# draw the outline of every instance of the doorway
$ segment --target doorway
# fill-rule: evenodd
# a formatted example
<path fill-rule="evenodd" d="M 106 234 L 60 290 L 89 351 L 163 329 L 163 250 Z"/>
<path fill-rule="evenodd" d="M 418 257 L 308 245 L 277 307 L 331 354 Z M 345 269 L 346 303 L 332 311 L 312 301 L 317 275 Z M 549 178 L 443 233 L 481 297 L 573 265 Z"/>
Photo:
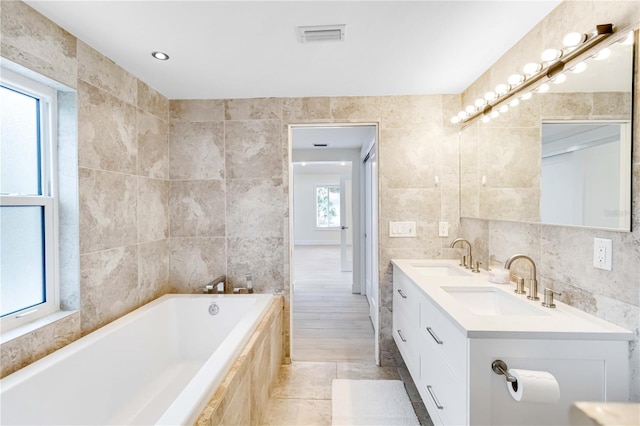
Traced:
<path fill-rule="evenodd" d="M 332 361 L 377 363 L 377 341 L 373 322 L 377 322 L 377 311 L 374 319 L 371 315 L 372 308 L 366 295 L 365 272 L 374 257 L 371 253 L 365 258 L 365 227 L 364 200 L 372 201 L 371 194 L 365 198 L 365 184 L 365 158 L 377 140 L 377 125 L 337 124 L 325 125 L 290 125 L 290 203 L 291 327 L 291 356 L 293 361 Z M 377 229 L 377 224 L 368 228 Z"/>

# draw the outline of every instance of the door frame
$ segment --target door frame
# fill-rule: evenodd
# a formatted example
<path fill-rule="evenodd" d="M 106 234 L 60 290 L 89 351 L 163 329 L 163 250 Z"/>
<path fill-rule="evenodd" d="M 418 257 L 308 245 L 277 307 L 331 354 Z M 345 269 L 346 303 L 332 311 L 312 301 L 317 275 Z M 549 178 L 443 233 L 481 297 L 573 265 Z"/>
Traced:
<path fill-rule="evenodd" d="M 352 202 L 358 201 L 357 210 L 352 208 L 352 218 L 353 232 L 352 236 L 353 248 L 353 281 L 352 292 L 356 294 L 364 294 L 365 289 L 364 276 L 365 261 L 364 256 L 364 210 L 361 202 L 364 198 L 364 164 L 363 160 L 374 145 L 378 147 L 379 135 L 379 122 L 322 122 L 318 123 L 308 122 L 306 123 L 295 123 L 287 124 L 288 205 L 288 244 L 289 292 L 289 312 L 293 312 L 294 300 L 293 296 L 294 286 L 293 263 L 292 259 L 295 240 L 294 235 L 293 212 L 293 166 L 294 158 L 292 129 L 302 127 L 344 127 L 365 126 L 374 127 L 373 139 L 367 144 L 363 144 L 359 154 L 353 158 L 328 158 L 314 161 L 338 161 L 343 160 L 352 162 Z M 379 366 L 379 335 L 374 336 L 375 344 L 375 359 Z M 293 315 L 289 314 L 289 330 L 293 331 Z M 377 246 L 374 254 L 376 266 L 378 263 L 379 249 Z M 379 195 L 377 190 L 375 204 L 379 210 Z M 373 228 L 377 238 L 379 224 L 375 224 Z M 293 348 L 293 335 L 290 331 L 290 348 Z M 379 186 L 379 177 L 374 183 L 377 189 Z M 379 274 L 376 270 L 376 279 L 379 279 Z M 294 356 L 291 351 L 290 356 Z"/>

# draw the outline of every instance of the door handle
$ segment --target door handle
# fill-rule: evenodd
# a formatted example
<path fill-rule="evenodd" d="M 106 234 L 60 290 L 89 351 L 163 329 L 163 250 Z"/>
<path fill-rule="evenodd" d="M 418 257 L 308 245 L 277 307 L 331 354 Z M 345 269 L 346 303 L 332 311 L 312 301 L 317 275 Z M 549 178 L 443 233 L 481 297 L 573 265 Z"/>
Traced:
<path fill-rule="evenodd" d="M 401 331 L 401 330 L 398 329 L 397 332 L 402 341 L 405 342 L 407 341 L 404 337 Z"/>
<path fill-rule="evenodd" d="M 341 229 L 344 230 L 349 229 L 347 226 L 341 226 Z"/>
<path fill-rule="evenodd" d="M 403 294 L 404 293 L 400 290 L 402 289 L 398 289 L 397 291 L 401 296 L 401 297 L 406 299 L 407 297 L 407 296 Z"/>

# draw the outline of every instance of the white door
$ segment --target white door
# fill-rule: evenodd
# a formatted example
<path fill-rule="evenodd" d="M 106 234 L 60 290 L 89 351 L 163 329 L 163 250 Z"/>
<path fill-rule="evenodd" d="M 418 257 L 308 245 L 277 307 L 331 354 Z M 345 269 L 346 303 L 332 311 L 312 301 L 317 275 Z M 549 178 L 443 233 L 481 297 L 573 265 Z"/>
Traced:
<path fill-rule="evenodd" d="M 378 320 L 379 302 L 378 277 L 377 232 L 377 188 L 377 166 L 376 145 L 374 145 L 367 156 L 364 161 L 365 173 L 364 179 L 365 199 L 364 209 L 365 225 L 365 280 L 366 296 L 369 302 L 370 316 L 374 330 L 376 364 L 380 365 L 378 345 L 379 324 Z"/>
<path fill-rule="evenodd" d="M 341 227 L 340 234 L 341 256 L 341 272 L 351 272 L 353 269 L 353 241 L 352 237 L 353 233 L 352 228 L 352 180 L 350 175 L 342 175 L 340 179 L 340 221 Z"/>

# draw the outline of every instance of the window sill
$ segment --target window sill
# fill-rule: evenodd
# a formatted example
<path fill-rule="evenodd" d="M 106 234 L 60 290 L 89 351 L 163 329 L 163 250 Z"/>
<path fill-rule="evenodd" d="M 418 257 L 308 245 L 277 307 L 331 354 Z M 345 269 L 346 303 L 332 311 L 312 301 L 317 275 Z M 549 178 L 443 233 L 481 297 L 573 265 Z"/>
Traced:
<path fill-rule="evenodd" d="M 0 345 L 33 332 L 39 329 L 54 323 L 78 312 L 77 310 L 63 311 L 59 310 L 44 317 L 29 323 L 4 332 L 0 333 Z"/>

